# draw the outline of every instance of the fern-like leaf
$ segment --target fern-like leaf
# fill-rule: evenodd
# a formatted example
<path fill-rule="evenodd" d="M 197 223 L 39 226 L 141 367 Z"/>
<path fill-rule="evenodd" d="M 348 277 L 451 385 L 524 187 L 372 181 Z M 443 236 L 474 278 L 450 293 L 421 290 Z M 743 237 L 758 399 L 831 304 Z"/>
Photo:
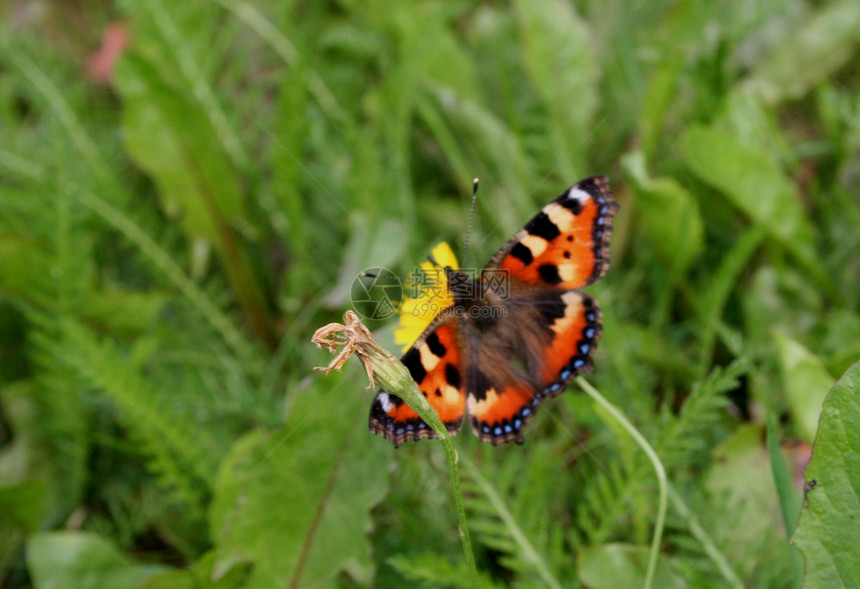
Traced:
<path fill-rule="evenodd" d="M 405 578 L 421 587 L 440 588 L 458 588 L 464 586 L 464 580 L 468 578 L 468 572 L 464 564 L 455 564 L 440 555 L 429 553 L 408 556 L 402 555 L 389 558 L 386 562 Z M 492 589 L 498 586 L 488 575 L 479 575 L 479 588 Z"/>
<path fill-rule="evenodd" d="M 500 561 L 506 568 L 519 573 L 525 579 L 531 579 L 536 583 L 547 587 L 560 588 L 561 586 L 551 570 L 550 564 L 545 557 L 546 552 L 531 539 L 541 536 L 540 524 L 531 524 L 540 521 L 539 517 L 525 518 L 522 513 L 515 513 L 503 499 L 496 487 L 485 478 L 476 467 L 460 458 L 465 471 L 464 484 L 468 493 L 467 506 L 471 513 L 470 526 L 480 543 L 501 553 Z M 548 539 L 544 525 L 542 537 L 545 543 Z M 517 475 L 516 471 L 511 471 L 509 480 L 513 480 Z M 543 517 L 548 517 L 544 510 Z"/>
<path fill-rule="evenodd" d="M 139 374 L 139 367 L 121 357 L 116 345 L 106 339 L 98 341 L 92 333 L 78 323 L 69 320 L 62 327 L 63 338 L 54 345 L 54 352 L 61 361 L 74 370 L 87 385 L 107 395 L 120 410 L 122 421 L 141 445 L 141 453 L 148 458 L 151 470 L 159 475 L 161 482 L 173 491 L 178 500 L 201 516 L 203 504 L 214 477 L 216 467 L 215 456 L 208 450 L 217 445 L 211 440 L 207 440 L 207 432 L 173 412 L 165 405 L 163 397 Z"/>
<path fill-rule="evenodd" d="M 708 378 L 695 386 L 677 416 L 664 415 L 655 448 L 667 470 L 688 464 L 692 464 L 702 451 L 712 446 L 713 436 L 708 435 L 725 416 L 725 408 L 728 402 L 723 393 L 735 388 L 739 377 L 746 369 L 745 363 L 738 361 L 725 368 L 716 368 Z M 578 532 L 571 535 L 571 541 L 574 545 L 602 543 L 611 538 L 630 511 L 629 499 L 651 483 L 652 477 L 647 460 L 643 458 L 625 471 L 615 463 L 610 463 L 590 476 L 577 511 L 577 522 Z"/>

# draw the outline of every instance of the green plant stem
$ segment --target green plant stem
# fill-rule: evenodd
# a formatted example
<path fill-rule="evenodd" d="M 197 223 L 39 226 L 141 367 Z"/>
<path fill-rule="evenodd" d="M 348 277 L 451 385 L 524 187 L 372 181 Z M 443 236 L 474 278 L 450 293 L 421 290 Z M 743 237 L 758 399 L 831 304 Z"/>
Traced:
<path fill-rule="evenodd" d="M 475 589 L 479 588 L 479 579 L 461 491 L 457 453 L 447 429 L 438 415 L 418 388 L 406 367 L 373 341 L 368 343 L 372 346 L 371 353 L 368 357 L 374 368 L 374 376 L 386 391 L 400 398 L 424 420 L 436 434 L 445 450 L 459 523 L 459 532 L 465 556 L 470 586 Z"/>
<path fill-rule="evenodd" d="M 701 545 L 704 551 L 712 561 L 725 579 L 734 589 L 743 589 L 744 585 L 721 552 L 678 493 L 673 487 L 669 486 L 669 492 L 674 508 L 686 522 L 692 534 Z"/>
<path fill-rule="evenodd" d="M 86 130 L 78 114 L 65 98 L 62 90 L 58 88 L 54 81 L 39 68 L 36 63 L 20 52 L 10 50 L 5 40 L 0 39 L 0 51 L 3 55 L 37 91 L 45 100 L 64 128 L 77 151 L 81 154 L 83 161 L 87 163 L 96 178 L 107 193 L 120 193 L 123 189 Z"/>
<path fill-rule="evenodd" d="M 804 571 L 804 563 L 803 558 L 799 550 L 791 544 L 790 539 L 798 524 L 801 505 L 793 487 L 791 475 L 780 445 L 778 434 L 778 424 L 775 412 L 771 407 L 766 407 L 766 444 L 769 456 L 771 468 L 786 531 L 786 545 L 791 563 L 795 576 L 795 587 L 800 587 L 800 581 L 803 577 Z"/>
<path fill-rule="evenodd" d="M 582 376 L 576 379 L 578 385 L 597 403 L 605 410 L 625 429 L 646 454 L 654 467 L 658 482 L 658 508 L 654 531 L 645 580 L 643 584 L 643 589 L 651 589 L 658 559 L 663 530 L 665 523 L 667 507 L 667 481 L 664 467 L 658 456 L 652 447 L 636 428 L 627 420 L 625 416 L 610 403 L 591 385 Z"/>
<path fill-rule="evenodd" d="M 475 465 L 468 461 L 464 460 L 464 464 L 468 467 L 468 475 L 480 486 L 482 491 L 494 508 L 502 521 L 521 551 L 524 559 L 532 564 L 539 575 L 549 588 L 556 589 L 561 589 L 562 585 L 552 574 L 545 561 L 538 552 L 517 523 L 515 518 L 490 482 L 485 479 Z"/>
<path fill-rule="evenodd" d="M 439 437 L 440 441 L 444 447 L 448 464 L 452 487 L 459 523 L 459 532 L 463 546 L 466 563 L 470 578 L 470 583 L 473 588 L 477 589 L 479 585 L 478 574 L 464 507 L 460 482 L 457 453 L 450 436 L 437 414 L 435 419 L 442 428 L 443 433 Z M 431 426 L 436 431 L 437 427 Z"/>
<path fill-rule="evenodd" d="M 298 71 L 305 77 L 308 88 L 326 115 L 340 121 L 344 121 L 346 116 L 332 93 L 321 78 L 312 71 L 307 71 L 302 67 L 301 54 L 285 36 L 250 3 L 239 0 L 215 0 L 218 4 L 244 22 L 273 49 L 284 62 L 291 68 Z"/>
<path fill-rule="evenodd" d="M 81 188 L 74 191 L 75 196 L 80 202 L 102 218 L 138 247 L 143 254 L 175 285 L 219 333 L 225 342 L 243 363 L 244 368 L 256 376 L 261 373 L 262 367 L 256 351 L 253 346 L 236 327 L 228 316 L 223 313 L 200 287 L 174 262 L 169 253 L 162 249 L 152 238 L 121 211 L 115 208 L 101 198 L 87 190 Z"/>
<path fill-rule="evenodd" d="M 250 158 L 243 145 L 242 141 L 230 123 L 228 117 L 219 103 L 214 90 L 207 79 L 199 63 L 194 60 L 192 51 L 173 51 L 170 55 L 174 58 L 194 97 L 216 133 L 224 150 L 238 170 L 248 171 Z M 181 47 L 183 42 L 182 34 L 172 16 L 166 9 L 164 4 L 159 2 L 146 2 L 141 5 L 148 10 L 153 21 L 168 47 Z"/>

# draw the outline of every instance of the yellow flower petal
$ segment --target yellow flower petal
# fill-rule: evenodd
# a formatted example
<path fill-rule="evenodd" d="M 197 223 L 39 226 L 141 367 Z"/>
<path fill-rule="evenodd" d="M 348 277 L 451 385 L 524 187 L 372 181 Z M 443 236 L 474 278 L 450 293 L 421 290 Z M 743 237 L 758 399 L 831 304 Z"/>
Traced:
<path fill-rule="evenodd" d="M 457 259 L 451 248 L 447 242 L 439 242 L 431 251 L 432 256 L 443 268 L 450 267 L 455 270 L 459 268 Z M 436 268 L 429 261 L 421 264 L 422 268 Z"/>
<path fill-rule="evenodd" d="M 416 297 L 405 296 L 399 310 L 400 316 L 399 327 L 394 331 L 395 343 L 403 345 L 403 352 L 417 339 L 440 311 L 453 304 L 453 298 L 448 289 L 445 267 L 458 268 L 458 262 L 449 245 L 445 242 L 441 242 L 431 250 L 431 254 L 439 266 L 428 261 L 421 263 L 420 267 L 423 272 L 423 279 L 416 272 L 414 287 L 418 292 Z"/>

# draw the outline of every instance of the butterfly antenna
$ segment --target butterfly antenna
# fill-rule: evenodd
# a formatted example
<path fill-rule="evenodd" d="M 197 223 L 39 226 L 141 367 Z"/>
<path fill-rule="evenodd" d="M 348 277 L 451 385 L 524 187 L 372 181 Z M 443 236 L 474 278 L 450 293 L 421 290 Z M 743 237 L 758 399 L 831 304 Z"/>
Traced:
<path fill-rule="evenodd" d="M 371 272 L 366 270 L 359 273 L 359 277 L 366 278 L 383 278 L 397 280 L 403 282 L 409 279 L 390 273 L 387 275 L 381 273 Z"/>
<path fill-rule="evenodd" d="M 479 178 L 473 178 L 473 191 L 471 203 L 470 213 L 464 244 L 462 257 L 464 266 L 466 265 L 467 253 L 468 253 L 470 237 L 474 219 L 475 213 L 477 194 L 479 183 Z"/>

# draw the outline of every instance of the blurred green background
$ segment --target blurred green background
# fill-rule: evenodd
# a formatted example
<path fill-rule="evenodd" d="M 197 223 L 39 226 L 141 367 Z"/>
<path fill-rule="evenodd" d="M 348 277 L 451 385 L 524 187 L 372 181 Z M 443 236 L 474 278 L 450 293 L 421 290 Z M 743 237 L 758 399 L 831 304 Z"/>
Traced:
<path fill-rule="evenodd" d="M 466 578 L 445 462 L 438 442 L 409 443 L 398 450 L 366 430 L 371 392 L 356 360 L 327 378 L 311 370 L 331 359 L 308 342 L 315 328 L 342 318 L 356 273 L 380 265 L 406 276 L 440 239 L 462 254 L 473 176 L 482 180 L 466 266 L 479 266 L 545 203 L 583 176 L 608 173 L 618 202 L 609 275 L 591 289 L 604 311 L 604 332 L 590 381 L 634 422 L 658 452 L 673 488 L 655 587 L 800 587 L 804 568 L 802 554 L 791 544 L 823 398 L 860 355 L 860 4 L 854 0 L 725 0 L 443 2 L 216 0 L 5 0 L 0 7 L 0 587 L 459 587 Z M 638 447 L 580 392 L 572 390 L 547 404 L 526 431 L 526 444 L 492 448 L 465 432 L 457 440 L 478 567 L 486 587 L 626 587 L 640 584 L 657 507 L 654 474 Z M 807 559 L 829 563 L 807 577 L 806 587 L 860 584 L 860 566 L 850 558 L 858 506 L 848 493 L 832 500 L 832 513 L 853 525 L 823 526 L 804 549 Z M 834 438 L 815 455 L 836 460 L 807 490 L 812 498 L 860 476 L 853 461 L 860 377 L 851 372 L 834 395 Z M 393 352 L 391 322 L 371 324 Z"/>

